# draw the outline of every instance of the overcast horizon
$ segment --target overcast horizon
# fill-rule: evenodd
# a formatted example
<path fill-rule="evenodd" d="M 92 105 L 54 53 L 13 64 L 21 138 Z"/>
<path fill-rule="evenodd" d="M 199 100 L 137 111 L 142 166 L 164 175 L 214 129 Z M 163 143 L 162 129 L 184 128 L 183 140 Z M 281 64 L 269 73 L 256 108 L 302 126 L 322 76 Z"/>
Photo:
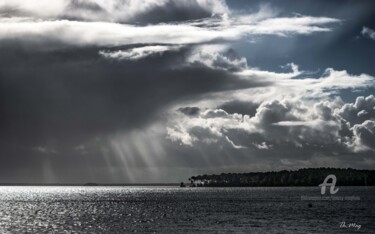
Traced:
<path fill-rule="evenodd" d="M 170 0 L 1 0 L 0 5 L 0 183 L 176 183 L 198 174 L 283 170 L 316 167 L 375 169 L 375 5 L 373 1 L 319 1 Z"/>

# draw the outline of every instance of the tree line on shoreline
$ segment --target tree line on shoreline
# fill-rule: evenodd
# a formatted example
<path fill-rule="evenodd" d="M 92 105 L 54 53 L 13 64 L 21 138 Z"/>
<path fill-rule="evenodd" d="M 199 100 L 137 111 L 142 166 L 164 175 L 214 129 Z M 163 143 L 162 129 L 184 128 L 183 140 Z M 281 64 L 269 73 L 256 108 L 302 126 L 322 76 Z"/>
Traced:
<path fill-rule="evenodd" d="M 275 171 L 269 172 L 232 173 L 223 173 L 216 175 L 199 175 L 190 177 L 189 180 L 192 187 L 219 187 L 242 186 L 317 186 L 322 183 L 327 176 L 331 174 L 335 175 L 337 179 L 336 186 L 375 186 L 375 170 L 360 170 L 348 168 L 347 169 L 335 168 L 305 168 L 293 171 L 284 170 L 276 172 Z"/>

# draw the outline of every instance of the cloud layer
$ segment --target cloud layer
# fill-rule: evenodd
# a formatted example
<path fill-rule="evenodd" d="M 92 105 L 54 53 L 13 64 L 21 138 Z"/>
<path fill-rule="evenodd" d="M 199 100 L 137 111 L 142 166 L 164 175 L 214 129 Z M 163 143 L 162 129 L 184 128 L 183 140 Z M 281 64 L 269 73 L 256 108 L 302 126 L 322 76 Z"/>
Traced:
<path fill-rule="evenodd" d="M 167 135 L 169 139 L 175 142 L 192 147 L 199 145 L 220 145 L 237 149 L 266 150 L 275 153 L 281 150 L 289 150 L 291 154 L 298 158 L 298 154 L 310 155 L 319 153 L 332 156 L 343 154 L 363 153 L 370 156 L 375 150 L 372 143 L 375 133 L 373 127 L 375 116 L 375 99 L 373 95 L 357 97 L 355 103 L 345 103 L 336 95 L 345 90 L 362 90 L 375 87 L 375 78 L 366 74 L 352 75 L 345 71 L 337 71 L 331 68 L 326 69 L 320 77 L 311 77 L 312 73 L 299 70 L 298 66 L 292 63 L 283 68 L 291 70 L 283 73 L 264 71 L 249 67 L 246 62 L 237 57 L 229 56 L 227 52 L 214 56 L 201 56 L 202 62 L 217 69 L 232 70 L 241 78 L 247 80 L 254 80 L 258 79 L 271 82 L 269 86 L 238 91 L 233 93 L 227 92 L 215 96 L 214 100 L 202 102 L 200 107 L 180 107 L 177 112 L 173 113 L 167 128 Z M 214 63 L 218 58 L 226 63 Z"/>
<path fill-rule="evenodd" d="M 106 4 L 108 9 L 101 10 L 112 16 L 120 15 L 135 20 L 128 20 L 108 19 L 100 14 L 94 17 L 94 21 L 86 21 L 86 14 L 77 14 L 76 20 L 61 16 L 65 14 L 75 14 L 68 8 L 72 3 L 80 6 L 72 9 L 85 9 L 97 13 L 105 4 L 98 0 L 95 2 L 71 1 L 73 2 L 59 1 L 53 5 L 43 1 L 32 1 L 26 5 L 16 1 L 7 1 L 0 6 L 0 12 L 4 12 L 0 18 L 0 41 L 11 41 L 15 40 L 19 43 L 33 44 L 45 47 L 46 43 L 54 48 L 60 46 L 121 46 L 133 44 L 188 44 L 207 43 L 217 41 L 234 41 L 246 36 L 257 35 L 273 35 L 286 36 L 292 34 L 310 34 L 316 32 L 329 32 L 333 24 L 341 21 L 335 18 L 303 16 L 279 17 L 270 9 L 266 6 L 260 8 L 258 12 L 247 15 L 240 15 L 230 14 L 225 4 L 220 1 L 199 0 L 191 1 L 172 1 L 168 0 L 157 2 L 152 0 L 146 1 L 121 1 L 113 0 Z M 158 12 L 159 8 L 169 10 L 171 14 L 160 14 L 175 22 L 168 23 L 168 19 L 163 23 L 151 18 L 149 23 L 140 25 L 136 23 L 137 16 L 145 20 L 154 11 Z M 189 16 L 180 18 L 180 8 L 187 12 L 197 12 L 190 9 L 197 8 L 210 13 L 206 15 Z M 168 9 L 168 5 L 176 6 Z"/>
<path fill-rule="evenodd" d="M 156 182 L 187 178 L 198 171 L 202 173 L 245 170 L 258 170 L 327 165 L 346 166 L 354 162 L 359 167 L 371 167 L 375 162 L 372 157 L 374 149 L 374 96 L 368 95 L 374 87 L 373 73 L 357 72 L 329 63 L 323 67 L 301 67 L 300 60 L 319 52 L 323 61 L 336 43 L 333 39 L 348 21 L 334 15 L 319 13 L 283 12 L 269 4 L 249 5 L 247 9 L 233 9 L 237 1 L 227 2 L 216 0 L 92 0 L 88 1 L 78 0 L 2 0 L 0 7 L 0 182 Z M 281 58 L 284 62 L 271 67 L 266 61 Z M 363 34 L 370 37 L 372 30 L 365 28 Z M 299 51 L 297 57 L 290 56 L 289 51 Z M 325 41 L 316 44 L 310 49 L 311 41 Z M 349 101 L 345 92 L 350 93 L 354 101 Z M 264 47 L 257 47 L 265 41 L 271 42 Z M 358 60 L 362 66 L 367 60 Z"/>

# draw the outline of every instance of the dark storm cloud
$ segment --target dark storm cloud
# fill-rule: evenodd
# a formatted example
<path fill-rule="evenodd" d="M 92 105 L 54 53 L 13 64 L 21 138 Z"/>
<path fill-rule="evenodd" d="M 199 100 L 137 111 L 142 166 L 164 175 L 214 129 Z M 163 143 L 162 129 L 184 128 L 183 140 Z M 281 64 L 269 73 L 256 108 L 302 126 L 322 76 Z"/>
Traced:
<path fill-rule="evenodd" d="M 195 116 L 199 114 L 200 110 L 200 108 L 198 107 L 182 107 L 178 109 L 178 110 L 186 115 L 193 116 Z"/>
<path fill-rule="evenodd" d="M 95 2 L 88 1 L 82 0 L 71 0 L 71 1 L 67 3 L 66 10 L 62 15 L 58 16 L 58 18 L 65 19 L 77 20 L 81 20 L 86 18 L 87 20 L 94 19 L 95 16 L 99 17 L 101 16 L 102 17 L 106 14 L 108 14 L 108 12 L 98 4 Z"/>
<path fill-rule="evenodd" d="M 334 90 L 351 89 L 361 90 L 372 85 L 373 77 L 356 71 L 354 76 L 345 70 L 327 69 L 322 77 L 307 77 L 309 72 L 299 71 L 297 64 L 311 62 L 332 48 L 336 51 L 334 57 L 340 55 L 332 37 L 323 34 L 337 35 L 336 28 L 342 26 L 349 8 L 346 4 L 341 12 L 329 13 L 340 4 L 310 2 L 306 5 L 289 1 L 268 6 L 246 1 L 245 6 L 228 9 L 226 2 L 213 0 L 147 0 L 139 1 L 117 0 L 104 1 L 62 0 L 7 0 L 0 3 L 0 182 L 85 182 L 89 181 L 110 182 L 172 182 L 189 177 L 195 170 L 238 170 L 242 167 L 263 170 L 302 165 L 322 165 L 317 156 L 328 157 L 332 154 L 343 153 L 344 162 L 329 161 L 341 165 L 349 165 L 351 154 L 365 158 L 373 148 L 373 97 L 358 99 L 358 103 L 348 104 L 336 113 L 337 101 L 320 102 L 325 96 L 337 94 Z M 290 73 L 280 73 L 259 69 L 269 67 L 274 61 L 291 69 Z M 354 5 L 354 14 L 364 13 L 366 19 L 371 9 L 363 7 L 368 3 Z M 349 28 L 358 35 L 357 20 Z M 369 62 L 356 60 L 360 69 Z M 362 20 L 363 25 L 374 28 L 367 20 Z M 291 51 L 291 57 L 278 59 Z M 320 14 L 323 4 L 329 9 Z M 230 1 L 230 7 L 242 1 Z M 232 42 L 237 50 L 229 49 Z M 338 142 L 337 134 L 345 140 Z M 301 93 L 287 96 L 296 90 Z M 289 50 L 294 44 L 298 45 L 296 49 Z M 331 67 L 329 62 L 324 68 Z"/>
<path fill-rule="evenodd" d="M 188 53 L 187 49 L 177 52 L 165 53 L 162 57 L 150 58 L 135 62 L 109 61 L 100 57 L 96 48 L 57 52 L 46 52 L 12 51 L 13 57 L 8 53 L 2 53 L 0 60 L 3 64 L 1 84 L 3 100 L 2 116 L 3 122 L 11 121 L 16 129 L 27 130 L 32 133 L 39 129 L 47 135 L 60 133 L 64 136 L 68 128 L 72 131 L 71 135 L 90 134 L 103 131 L 113 131 L 122 126 L 128 127 L 151 118 L 156 111 L 167 105 L 192 95 L 198 95 L 203 93 L 257 86 L 262 84 L 239 79 L 224 71 L 218 71 L 202 66 L 190 66 L 173 69 L 167 69 L 171 62 L 184 61 L 184 55 Z M 4 125 L 3 130 L 10 128 L 8 132 L 15 132 L 9 125 Z"/>
<path fill-rule="evenodd" d="M 222 70 L 216 70 L 197 64 L 185 65 L 186 56 L 190 53 L 190 48 L 185 48 L 178 51 L 166 52 L 155 57 L 151 56 L 138 61 L 119 61 L 105 59 L 98 54 L 98 48 L 87 48 L 57 51 L 39 51 L 28 50 L 17 47 L 2 48 L 0 59 L 2 66 L 0 77 L 1 100 L 0 104 L 1 150 L 1 167 L 8 167 L 10 162 L 22 164 L 30 164 L 29 159 L 24 161 L 24 155 L 43 154 L 50 151 L 31 150 L 41 146 L 50 146 L 54 151 L 65 153 L 73 153 L 68 150 L 93 138 L 112 133 L 144 126 L 149 122 L 158 118 L 158 114 L 173 103 L 204 94 L 212 92 L 261 86 L 267 83 L 256 82 L 240 79 L 232 74 Z M 111 50 L 127 49 L 125 46 L 120 48 L 111 48 Z M 181 66 L 170 69 L 171 64 Z"/>
<path fill-rule="evenodd" d="M 234 100 L 234 101 L 227 102 L 217 107 L 218 109 L 222 109 L 228 113 L 231 114 L 237 113 L 252 116 L 254 116 L 259 105 L 258 103 L 247 102 Z"/>
<path fill-rule="evenodd" d="M 213 13 L 208 9 L 202 8 L 197 1 L 182 1 L 184 2 L 176 1 L 172 1 L 170 0 L 165 2 L 165 4 L 150 9 L 132 18 L 132 22 L 140 23 L 143 24 L 152 23 L 167 22 L 180 21 L 210 17 Z"/>
<path fill-rule="evenodd" d="M 26 3 L 18 0 L 6 0 L 0 3 L 0 11 L 2 15 L 11 16 L 15 16 L 34 17 L 46 19 L 65 19 L 83 21 L 105 21 L 136 24 L 148 24 L 186 20 L 190 20 L 209 17 L 213 14 L 220 14 L 229 11 L 225 3 L 221 1 L 183 0 L 176 1 L 170 0 L 146 0 L 142 1 L 120 0 L 101 1 L 95 0 L 56 0 L 52 1 L 38 0 L 30 0 Z"/>

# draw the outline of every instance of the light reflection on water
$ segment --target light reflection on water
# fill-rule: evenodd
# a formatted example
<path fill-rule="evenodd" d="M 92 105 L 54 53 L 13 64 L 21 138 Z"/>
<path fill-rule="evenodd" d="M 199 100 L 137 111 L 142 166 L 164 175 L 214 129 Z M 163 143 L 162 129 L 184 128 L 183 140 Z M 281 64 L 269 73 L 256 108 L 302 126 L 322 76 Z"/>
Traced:
<path fill-rule="evenodd" d="M 320 195 L 319 187 L 299 188 L 286 187 L 282 188 L 189 188 L 167 187 L 100 187 L 68 186 L 64 187 L 50 186 L 26 186 L 22 187 L 12 186 L 0 187 L 0 233 L 19 233 L 30 232 L 34 233 L 49 232 L 109 233 L 138 232 L 161 232 L 165 233 L 188 232 L 235 232 L 239 233 L 258 232 L 262 233 L 317 232 L 326 233 L 333 232 L 354 231 L 340 229 L 339 223 L 343 221 L 354 222 L 363 225 L 359 232 L 367 233 L 375 231 L 374 187 L 340 187 L 340 196 L 359 196 L 361 201 L 301 201 L 301 196 L 315 196 Z M 308 203 L 312 203 L 312 207 L 308 208 Z"/>

